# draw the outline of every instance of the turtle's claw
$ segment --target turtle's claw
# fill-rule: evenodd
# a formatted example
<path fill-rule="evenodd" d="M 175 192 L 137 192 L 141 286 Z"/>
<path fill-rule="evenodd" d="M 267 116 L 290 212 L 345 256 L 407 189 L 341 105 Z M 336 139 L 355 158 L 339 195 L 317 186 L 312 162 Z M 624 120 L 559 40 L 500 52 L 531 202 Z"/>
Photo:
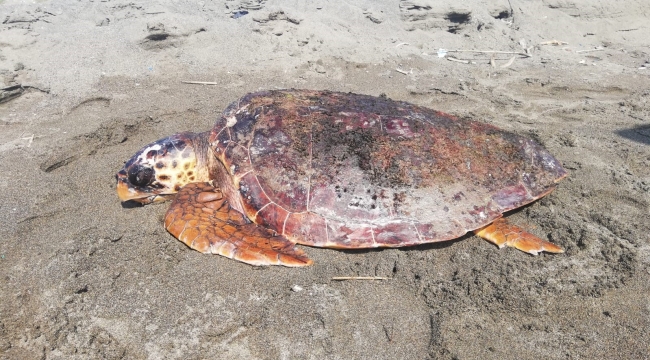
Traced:
<path fill-rule="evenodd" d="M 253 265 L 259 266 L 270 265 L 281 265 L 291 267 L 309 266 L 312 262 L 301 249 L 296 248 L 294 243 L 268 229 L 249 222 L 242 214 L 231 208 L 219 189 L 214 187 L 209 183 L 193 183 L 185 186 L 180 190 L 171 205 L 165 216 L 165 227 L 174 236 L 190 247 L 203 253 L 217 254 Z"/>
<path fill-rule="evenodd" d="M 564 253 L 563 249 L 553 243 L 543 240 L 532 234 L 508 222 L 503 218 L 499 218 L 492 223 L 480 229 L 474 231 L 476 235 L 501 247 L 507 246 L 516 248 L 522 251 L 535 255 L 543 251 L 554 253 Z"/>

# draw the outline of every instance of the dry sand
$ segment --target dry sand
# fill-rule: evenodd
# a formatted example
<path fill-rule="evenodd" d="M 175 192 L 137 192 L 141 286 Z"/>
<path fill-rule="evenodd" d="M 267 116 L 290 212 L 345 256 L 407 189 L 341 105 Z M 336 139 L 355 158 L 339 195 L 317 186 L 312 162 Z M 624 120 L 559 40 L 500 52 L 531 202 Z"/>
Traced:
<path fill-rule="evenodd" d="M 262 0 L 236 1 L 36 1 L 0 0 L 0 163 L 0 307 L 0 357 L 4 359 L 122 358 L 129 359 L 297 359 L 430 358 L 485 359 L 648 358 L 650 339 L 650 88 L 649 7 L 647 0 L 463 1 L 333 1 Z M 512 249 L 500 249 L 471 235 L 452 242 L 406 249 L 350 251 L 304 248 L 316 263 L 307 269 L 259 268 L 189 250 L 165 231 L 160 223 L 167 204 L 123 209 L 115 193 L 114 174 L 128 157 L 146 143 L 181 130 L 207 131 L 228 103 L 253 90 L 293 87 L 337 90 L 387 96 L 490 123 L 537 139 L 559 159 L 571 173 L 553 194 L 509 216 L 512 220 L 566 248 L 566 254 L 533 257 Z M 437 56 L 439 50 L 500 50 L 531 55 L 449 52 L 445 58 Z M 334 276 L 383 276 L 385 281 L 331 281 Z M 183 80 L 215 82 L 214 86 L 182 84 Z"/>

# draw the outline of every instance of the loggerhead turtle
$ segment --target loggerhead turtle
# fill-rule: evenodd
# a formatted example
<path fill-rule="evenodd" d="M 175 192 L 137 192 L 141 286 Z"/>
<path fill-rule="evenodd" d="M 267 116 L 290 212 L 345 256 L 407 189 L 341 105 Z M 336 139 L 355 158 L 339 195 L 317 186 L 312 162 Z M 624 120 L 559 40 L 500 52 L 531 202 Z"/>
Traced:
<path fill-rule="evenodd" d="M 134 201 L 144 204 L 174 199 L 165 216 L 165 227 L 170 233 L 190 247 L 204 253 L 218 254 L 254 265 L 306 266 L 313 262 L 295 244 L 341 249 L 409 246 L 458 238 L 470 231 L 500 247 L 511 246 L 532 254 L 543 251 L 562 253 L 563 249 L 510 224 L 501 217 L 504 212 L 517 208 L 549 194 L 566 174 L 560 163 L 533 140 L 501 130 L 489 124 L 461 119 L 430 109 L 381 97 L 326 91 L 298 90 L 275 90 L 248 94 L 227 107 L 211 131 L 200 133 L 179 133 L 147 145 L 135 154 L 117 174 L 117 192 L 121 201 Z"/>

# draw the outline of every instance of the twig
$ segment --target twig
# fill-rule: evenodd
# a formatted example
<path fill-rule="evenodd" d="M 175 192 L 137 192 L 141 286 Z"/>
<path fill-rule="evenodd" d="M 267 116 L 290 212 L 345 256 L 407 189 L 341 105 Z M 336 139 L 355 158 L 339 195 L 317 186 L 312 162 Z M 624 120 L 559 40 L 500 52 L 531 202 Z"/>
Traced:
<path fill-rule="evenodd" d="M 552 45 L 556 46 L 563 45 L 568 45 L 568 42 L 556 40 L 553 40 L 549 41 L 541 42 L 540 45 Z"/>
<path fill-rule="evenodd" d="M 413 73 L 412 69 L 409 71 L 408 72 L 399 68 L 397 68 L 394 70 L 405 75 L 408 75 Z"/>
<path fill-rule="evenodd" d="M 195 81 L 181 81 L 181 83 L 190 84 L 210 85 L 219 85 L 218 83 L 214 82 Z"/>
<path fill-rule="evenodd" d="M 32 136 L 25 137 L 21 137 L 21 140 L 25 140 L 28 141 L 27 147 L 30 147 L 34 140 L 37 139 L 42 138 L 48 135 L 41 135 L 37 136 L 34 134 L 30 135 Z"/>
<path fill-rule="evenodd" d="M 365 277 L 361 276 L 345 276 L 343 277 L 332 277 L 332 280 L 340 281 L 351 280 L 388 280 L 388 277 L 370 276 Z"/>
<path fill-rule="evenodd" d="M 28 140 L 28 144 L 27 147 L 30 147 L 34 139 L 34 134 L 30 135 L 32 136 L 27 137 L 23 137 L 22 140 Z"/>
<path fill-rule="evenodd" d="M 598 48 L 586 50 L 581 50 L 575 52 L 577 53 L 585 53 L 599 51 L 606 50 L 602 47 L 598 47 Z"/>
<path fill-rule="evenodd" d="M 513 54 L 522 56 L 527 57 L 531 57 L 531 55 L 529 54 L 524 53 L 515 51 L 492 51 L 472 50 L 447 50 L 447 52 L 464 52 L 481 53 L 490 54 L 494 53 L 495 54 Z"/>
<path fill-rule="evenodd" d="M 404 45 L 410 45 L 409 43 L 403 42 L 404 43 L 400 43 L 395 46 L 396 48 L 401 46 Z"/>
<path fill-rule="evenodd" d="M 451 61 L 458 62 L 466 64 L 470 64 L 470 61 L 466 60 L 461 60 L 453 57 L 447 56 L 447 60 Z"/>

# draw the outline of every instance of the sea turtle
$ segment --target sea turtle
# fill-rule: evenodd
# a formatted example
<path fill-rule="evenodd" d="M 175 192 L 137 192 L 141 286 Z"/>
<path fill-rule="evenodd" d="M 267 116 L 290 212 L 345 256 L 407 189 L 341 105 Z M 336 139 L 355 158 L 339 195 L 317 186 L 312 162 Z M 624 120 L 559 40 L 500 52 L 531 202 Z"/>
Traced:
<path fill-rule="evenodd" d="M 562 253 L 561 248 L 506 222 L 501 215 L 549 194 L 566 174 L 558 160 L 532 140 L 481 122 L 465 120 L 427 108 L 386 98 L 339 92 L 304 90 L 274 90 L 247 94 L 227 107 L 211 131 L 200 133 L 183 132 L 151 143 L 136 153 L 117 174 L 117 192 L 121 201 L 134 201 L 144 204 L 174 199 L 165 216 L 165 228 L 185 244 L 201 252 L 218 254 L 254 265 L 304 266 L 313 263 L 295 244 L 341 249 L 409 246 L 458 238 L 470 231 L 500 247 L 511 246 L 532 254 L 543 251 Z"/>

